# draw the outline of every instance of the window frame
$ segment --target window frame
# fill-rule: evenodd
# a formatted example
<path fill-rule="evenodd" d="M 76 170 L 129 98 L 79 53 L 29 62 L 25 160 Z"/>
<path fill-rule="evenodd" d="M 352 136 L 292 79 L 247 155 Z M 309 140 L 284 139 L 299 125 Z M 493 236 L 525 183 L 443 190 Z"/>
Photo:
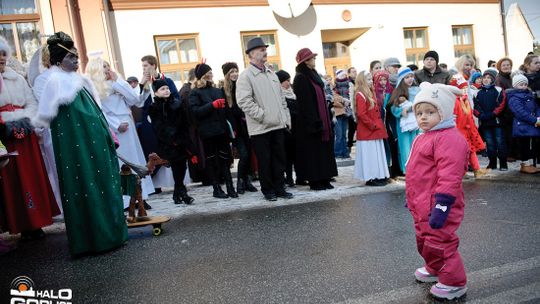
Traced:
<path fill-rule="evenodd" d="M 156 35 L 153 36 L 158 68 L 161 73 L 175 72 L 179 72 L 180 76 L 180 83 L 183 84 L 188 81 L 183 72 L 185 70 L 189 71 L 190 69 L 195 67 L 200 62 L 201 58 L 201 52 L 199 40 L 199 33 L 188 33 L 184 34 L 178 34 Z M 169 64 L 161 64 L 161 54 L 158 45 L 158 41 L 165 41 L 168 40 L 174 40 L 176 45 L 176 49 L 179 55 L 178 59 L 179 63 Z M 183 63 L 181 59 L 180 52 L 179 40 L 186 40 L 188 39 L 194 39 L 197 51 L 197 55 L 199 60 L 196 62 L 191 62 Z"/>
<path fill-rule="evenodd" d="M 411 30 L 413 35 L 412 40 L 414 44 L 416 40 L 416 30 L 424 30 L 425 36 L 424 47 L 419 48 L 419 47 L 408 48 L 404 45 L 405 46 L 406 61 L 406 65 L 410 64 L 407 58 L 414 55 L 416 61 L 411 63 L 418 66 L 422 65 L 424 54 L 430 50 L 429 43 L 429 31 L 427 26 L 423 27 L 407 27 L 403 28 L 403 41 L 405 45 L 406 38 L 404 33 Z"/>
<path fill-rule="evenodd" d="M 475 52 L 474 33 L 473 25 L 471 24 L 468 24 L 464 25 L 452 25 L 452 38 L 454 49 L 454 56 L 456 60 L 461 56 L 456 56 L 456 52 L 458 51 L 469 54 L 475 58 L 476 58 Z M 454 44 L 454 29 L 459 29 L 459 28 L 463 29 L 464 28 L 470 28 L 471 36 L 471 44 Z M 463 36 L 464 38 L 463 31 L 462 30 L 461 41 L 464 41 Z"/>
<path fill-rule="evenodd" d="M 24 64 L 25 62 L 22 61 L 22 53 L 17 26 L 18 23 L 30 23 L 34 22 L 39 32 L 39 41 L 41 45 L 42 39 L 43 27 L 41 18 L 40 13 L 40 5 L 39 1 L 35 0 L 34 1 L 35 8 L 37 13 L 27 14 L 6 14 L 4 15 L 0 14 L 0 24 L 7 24 L 11 25 L 13 33 L 15 57 L 22 63 Z M 30 63 L 31 55 L 27 61 L 26 63 Z"/>
<path fill-rule="evenodd" d="M 267 63 L 276 64 L 278 69 L 275 71 L 278 71 L 281 67 L 281 58 L 280 53 L 279 42 L 277 32 L 277 30 L 265 30 L 261 31 L 240 31 L 240 39 L 241 47 L 243 54 L 244 63 L 244 67 L 247 67 L 249 63 L 249 56 L 245 52 L 246 47 L 244 44 L 244 36 L 254 36 L 259 37 L 262 35 L 274 35 L 275 46 L 276 50 L 276 56 L 272 56 L 268 55 L 267 58 Z"/>

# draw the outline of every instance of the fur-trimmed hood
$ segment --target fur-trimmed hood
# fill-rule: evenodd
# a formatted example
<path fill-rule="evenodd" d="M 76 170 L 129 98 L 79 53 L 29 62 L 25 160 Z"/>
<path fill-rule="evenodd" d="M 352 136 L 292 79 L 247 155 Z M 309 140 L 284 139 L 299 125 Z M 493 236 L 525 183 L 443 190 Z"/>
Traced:
<path fill-rule="evenodd" d="M 1 75 L 3 83 L 1 87 L 0 96 L 0 107 L 10 104 L 16 106 L 22 107 L 22 109 L 17 109 L 11 112 L 6 111 L 0 114 L 1 119 L 6 122 L 19 120 L 23 118 L 33 118 L 37 109 L 37 103 L 28 84 L 24 78 L 12 69 L 6 66 L 4 71 Z"/>
<path fill-rule="evenodd" d="M 32 121 L 36 127 L 49 127 L 50 122 L 58 115 L 58 108 L 62 105 L 67 105 L 73 102 L 76 96 L 81 89 L 85 88 L 89 91 L 96 102 L 100 105 L 99 95 L 98 95 L 92 82 L 87 78 L 75 72 L 67 72 L 56 66 L 51 66 L 51 73 L 43 89 L 43 91 L 40 97 L 37 114 Z"/>

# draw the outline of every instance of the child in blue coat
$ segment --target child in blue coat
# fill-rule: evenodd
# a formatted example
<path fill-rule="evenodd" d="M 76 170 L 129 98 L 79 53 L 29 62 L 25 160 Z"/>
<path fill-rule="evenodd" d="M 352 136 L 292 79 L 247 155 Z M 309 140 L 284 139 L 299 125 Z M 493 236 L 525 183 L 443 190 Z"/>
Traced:
<path fill-rule="evenodd" d="M 512 135 L 518 139 L 519 146 L 521 154 L 521 167 L 520 172 L 525 173 L 532 174 L 540 172 L 540 171 L 535 165 L 535 159 L 540 157 L 540 108 L 536 102 L 532 92 L 528 87 L 528 80 L 524 75 L 518 74 L 512 78 L 513 89 L 505 90 L 509 101 L 509 107 L 514 115 Z"/>

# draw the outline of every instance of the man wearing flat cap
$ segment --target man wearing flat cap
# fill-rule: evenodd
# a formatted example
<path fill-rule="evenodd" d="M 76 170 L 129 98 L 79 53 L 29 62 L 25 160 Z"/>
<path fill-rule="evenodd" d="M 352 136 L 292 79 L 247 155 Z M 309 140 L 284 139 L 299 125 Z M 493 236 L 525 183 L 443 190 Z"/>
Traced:
<path fill-rule="evenodd" d="M 267 53 L 266 48 L 268 47 L 259 36 L 248 41 L 246 49 L 250 62 L 237 81 L 236 98 L 239 106 L 245 114 L 248 130 L 258 162 L 259 172 L 259 178 L 263 195 L 269 201 L 275 201 L 278 197 L 285 198 L 292 198 L 292 194 L 285 191 L 285 183 L 284 174 L 286 162 L 284 139 L 286 130 L 291 124 L 290 115 L 285 98 L 281 96 L 281 89 L 280 82 L 274 71 L 269 69 L 264 65 L 267 61 Z"/>

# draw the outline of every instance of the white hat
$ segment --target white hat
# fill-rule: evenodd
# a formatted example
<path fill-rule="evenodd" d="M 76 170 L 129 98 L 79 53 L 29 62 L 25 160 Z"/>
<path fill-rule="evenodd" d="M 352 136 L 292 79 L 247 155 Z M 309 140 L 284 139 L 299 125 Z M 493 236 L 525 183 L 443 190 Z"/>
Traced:
<path fill-rule="evenodd" d="M 525 75 L 519 74 L 517 74 L 512 77 L 512 85 L 515 89 L 519 84 L 524 84 L 528 85 L 528 80 Z"/>
<path fill-rule="evenodd" d="M 398 76 L 396 84 L 396 87 L 399 86 L 400 82 L 408 75 L 410 74 L 414 74 L 414 73 L 409 67 L 405 66 L 404 67 L 400 67 L 398 71 Z"/>
<path fill-rule="evenodd" d="M 7 57 L 10 57 L 12 53 L 12 50 L 9 44 L 5 38 L 1 36 L 0 37 L 0 51 L 5 51 Z"/>
<path fill-rule="evenodd" d="M 456 100 L 456 95 L 463 95 L 462 91 L 456 87 L 448 85 L 437 83 L 433 84 L 426 82 L 422 82 L 420 85 L 420 91 L 416 96 L 413 103 L 413 109 L 417 110 L 416 109 L 416 105 L 420 103 L 428 103 L 434 106 L 438 110 L 442 120 L 446 120 L 453 117 L 453 112 Z"/>

